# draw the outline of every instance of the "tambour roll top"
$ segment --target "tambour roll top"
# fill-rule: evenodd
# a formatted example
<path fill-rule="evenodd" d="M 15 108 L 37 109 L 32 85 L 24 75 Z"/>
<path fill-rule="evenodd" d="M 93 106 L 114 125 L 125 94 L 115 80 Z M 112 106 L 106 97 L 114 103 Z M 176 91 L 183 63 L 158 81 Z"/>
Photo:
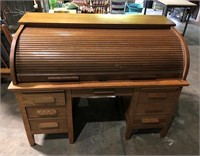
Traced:
<path fill-rule="evenodd" d="M 181 35 L 173 28 L 174 24 L 164 17 L 160 16 L 122 15 L 109 15 L 63 14 L 27 13 L 20 21 L 21 26 L 18 31 L 12 44 L 11 54 L 11 67 L 13 83 L 32 82 L 69 81 L 105 81 L 109 80 L 162 79 L 185 79 L 188 71 L 189 60 L 188 49 Z"/>

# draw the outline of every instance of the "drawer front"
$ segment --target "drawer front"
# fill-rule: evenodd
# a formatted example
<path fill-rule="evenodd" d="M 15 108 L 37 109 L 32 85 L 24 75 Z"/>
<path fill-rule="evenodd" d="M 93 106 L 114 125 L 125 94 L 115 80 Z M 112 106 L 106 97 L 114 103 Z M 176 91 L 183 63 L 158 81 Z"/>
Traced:
<path fill-rule="evenodd" d="M 167 89 L 162 89 L 156 88 L 158 89 L 141 89 L 141 93 L 139 95 L 139 99 L 137 100 L 142 101 L 151 101 L 166 100 L 173 100 L 177 99 L 177 97 L 179 90 L 178 88 L 169 89 L 165 88 Z"/>
<path fill-rule="evenodd" d="M 64 92 L 60 92 L 58 93 L 25 93 L 21 94 L 21 101 L 24 105 L 29 106 L 40 106 L 44 105 L 42 106 L 51 105 L 65 105 L 65 96 Z"/>
<path fill-rule="evenodd" d="M 160 124 L 164 124 L 167 123 L 167 116 L 137 116 L 134 118 L 133 125 L 138 126 L 142 126 L 140 127 L 144 126 L 148 126 L 146 127 L 151 126 L 156 126 Z"/>
<path fill-rule="evenodd" d="M 174 101 L 159 101 L 159 100 L 155 102 L 140 102 L 137 104 L 136 111 L 136 115 L 146 115 L 161 114 L 169 114 L 171 110 L 171 107 L 174 103 Z"/>
<path fill-rule="evenodd" d="M 62 106 L 64 107 L 60 106 L 62 107 L 47 107 L 49 108 L 43 107 L 26 107 L 27 115 L 30 118 L 40 118 L 55 117 L 65 117 L 67 116 L 67 112 L 66 107 Z"/>
<path fill-rule="evenodd" d="M 43 133 L 47 132 L 47 133 L 51 132 L 55 132 L 56 130 L 60 131 L 58 130 L 67 130 L 67 119 L 41 119 L 43 120 L 39 119 L 37 120 L 30 120 L 29 123 L 30 121 L 30 126 L 32 131 L 37 133 L 41 133 L 39 132 Z"/>
<path fill-rule="evenodd" d="M 91 89 L 76 89 L 71 91 L 72 95 L 72 97 L 82 97 L 93 96 L 94 94 L 93 90 Z"/>
<path fill-rule="evenodd" d="M 132 95 L 133 93 L 133 89 L 131 88 L 104 88 L 102 89 L 80 89 L 72 90 L 72 96 L 75 97 L 80 97 L 95 96 L 108 96 L 123 95 Z"/>
<path fill-rule="evenodd" d="M 131 97 L 133 95 L 134 89 L 132 88 L 115 88 L 115 92 L 117 96 L 118 95 L 124 96 L 122 95 L 126 96 L 130 95 Z"/>

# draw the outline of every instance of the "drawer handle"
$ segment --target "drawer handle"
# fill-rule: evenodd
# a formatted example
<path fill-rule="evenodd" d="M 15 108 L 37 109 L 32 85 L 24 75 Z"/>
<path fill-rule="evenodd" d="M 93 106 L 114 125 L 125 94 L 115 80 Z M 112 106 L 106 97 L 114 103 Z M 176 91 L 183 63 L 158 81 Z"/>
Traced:
<path fill-rule="evenodd" d="M 58 112 L 57 110 L 53 109 L 48 109 L 50 110 L 46 109 L 48 110 L 37 110 L 36 113 L 40 116 L 57 116 Z"/>
<path fill-rule="evenodd" d="M 34 104 L 54 104 L 55 102 L 55 98 L 53 97 L 42 97 L 40 98 L 33 98 L 33 100 L 32 100 Z"/>
<path fill-rule="evenodd" d="M 143 118 L 142 121 L 143 124 L 148 124 L 155 123 L 159 123 L 159 118 Z"/>
<path fill-rule="evenodd" d="M 49 122 L 47 123 L 40 123 L 39 126 L 40 129 L 47 129 L 58 128 L 59 126 L 60 125 L 56 122 Z"/>
<path fill-rule="evenodd" d="M 115 95 L 115 92 L 112 90 L 95 90 L 94 93 L 96 95 Z"/>
<path fill-rule="evenodd" d="M 166 93 L 149 93 L 148 98 L 149 99 L 166 99 L 167 97 Z"/>

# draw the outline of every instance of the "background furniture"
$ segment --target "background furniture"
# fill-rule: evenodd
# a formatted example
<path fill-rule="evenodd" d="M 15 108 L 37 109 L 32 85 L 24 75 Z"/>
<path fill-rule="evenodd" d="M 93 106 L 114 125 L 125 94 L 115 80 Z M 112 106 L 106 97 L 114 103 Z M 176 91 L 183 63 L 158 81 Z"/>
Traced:
<path fill-rule="evenodd" d="M 141 13 L 143 9 L 142 5 L 138 3 L 127 3 L 127 5 L 129 13 Z"/>
<path fill-rule="evenodd" d="M 127 1 L 128 0 L 110 0 L 110 13 L 113 14 L 125 14 L 126 7 Z"/>
<path fill-rule="evenodd" d="M 200 0 L 189 0 L 189 2 L 191 2 L 195 4 L 196 4 L 196 8 L 195 6 L 194 9 L 191 15 L 191 17 L 197 20 L 198 14 L 199 14 L 200 4 Z"/>
<path fill-rule="evenodd" d="M 189 11 L 185 26 L 182 34 L 184 37 L 184 35 L 186 31 L 187 27 L 191 14 L 192 13 L 194 8 L 197 5 L 195 4 L 185 0 L 175 0 L 177 1 L 169 0 L 157 0 L 157 2 L 161 4 L 164 7 L 162 15 L 164 16 L 168 16 L 167 15 L 169 8 L 181 7 L 184 8 L 189 8 Z M 145 4 L 144 16 L 146 13 L 147 5 L 148 1 L 146 1 Z"/>
<path fill-rule="evenodd" d="M 108 12 L 108 8 L 109 0 L 91 0 L 91 7 L 93 8 L 94 12 L 94 13 L 101 14 L 107 14 Z"/>
<path fill-rule="evenodd" d="M 5 24 L 1 22 L 1 76 L 2 78 L 9 77 L 10 77 L 10 67 L 9 62 L 10 52 L 10 48 L 12 40 L 12 38 L 11 34 L 8 29 L 6 25 Z"/>

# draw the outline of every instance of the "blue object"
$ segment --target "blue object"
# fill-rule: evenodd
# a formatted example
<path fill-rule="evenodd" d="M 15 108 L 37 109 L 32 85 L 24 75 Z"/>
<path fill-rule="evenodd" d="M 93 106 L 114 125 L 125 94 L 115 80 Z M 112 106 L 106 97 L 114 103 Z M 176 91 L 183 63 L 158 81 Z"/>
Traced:
<path fill-rule="evenodd" d="M 141 13 L 143 8 L 144 7 L 140 4 L 136 3 L 129 3 L 127 5 L 130 13 L 131 12 L 137 12 Z"/>

